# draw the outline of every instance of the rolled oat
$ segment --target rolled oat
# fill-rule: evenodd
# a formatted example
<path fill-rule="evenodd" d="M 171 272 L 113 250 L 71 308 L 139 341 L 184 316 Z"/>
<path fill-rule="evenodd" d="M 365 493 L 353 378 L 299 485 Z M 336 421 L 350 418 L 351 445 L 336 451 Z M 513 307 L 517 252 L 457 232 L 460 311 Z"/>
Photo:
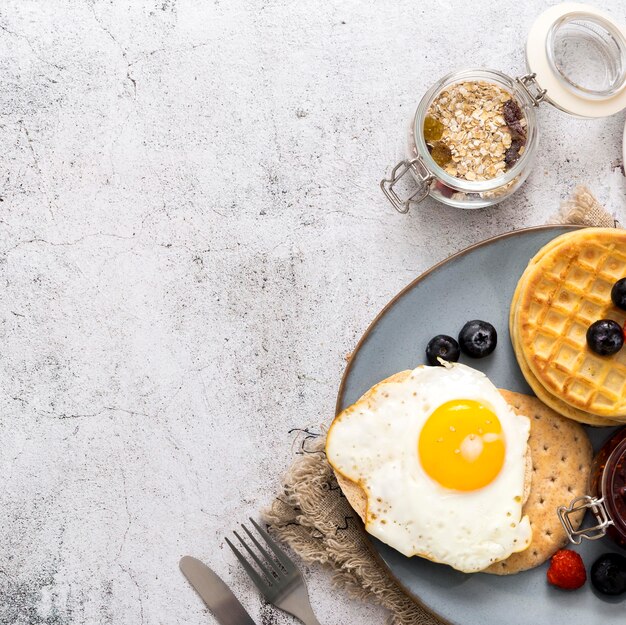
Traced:
<path fill-rule="evenodd" d="M 424 134 L 433 158 L 449 175 L 471 181 L 489 180 L 501 175 L 518 160 L 523 151 L 526 138 L 526 119 L 510 93 L 496 84 L 484 81 L 469 81 L 454 84 L 442 91 L 431 104 L 425 121 Z M 432 132 L 436 127 L 437 133 Z"/>

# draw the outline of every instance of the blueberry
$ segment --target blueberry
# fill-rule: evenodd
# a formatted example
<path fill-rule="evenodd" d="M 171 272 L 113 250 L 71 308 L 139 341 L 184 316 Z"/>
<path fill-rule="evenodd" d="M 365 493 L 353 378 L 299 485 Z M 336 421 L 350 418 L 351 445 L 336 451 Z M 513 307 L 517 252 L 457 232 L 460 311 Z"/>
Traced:
<path fill-rule="evenodd" d="M 479 320 L 473 320 L 467 322 L 460 331 L 459 336 L 459 343 L 462 351 L 469 356 L 476 358 L 481 358 L 490 354 L 495 350 L 497 343 L 497 332 L 493 325 L 485 321 Z"/>
<path fill-rule="evenodd" d="M 608 595 L 619 595 L 626 592 L 626 557 L 620 555 L 616 553 L 605 553 L 598 558 L 591 567 L 590 576 L 592 584 L 600 593 Z"/>
<path fill-rule="evenodd" d="M 622 278 L 615 283 L 612 288 L 611 293 L 611 298 L 615 306 L 621 309 L 626 310 L 626 278 Z"/>
<path fill-rule="evenodd" d="M 606 356 L 612 355 L 618 352 L 622 347 L 624 343 L 624 334 L 620 325 L 615 321 L 608 319 L 604 319 L 594 322 L 588 329 L 586 335 L 586 339 L 590 349 L 599 355 Z"/>
<path fill-rule="evenodd" d="M 457 362 L 460 356 L 459 345 L 455 339 L 446 335 L 437 335 L 429 341 L 426 350 L 426 356 L 429 364 L 435 366 L 440 364 L 437 358 L 441 358 L 446 361 L 451 362 Z"/>

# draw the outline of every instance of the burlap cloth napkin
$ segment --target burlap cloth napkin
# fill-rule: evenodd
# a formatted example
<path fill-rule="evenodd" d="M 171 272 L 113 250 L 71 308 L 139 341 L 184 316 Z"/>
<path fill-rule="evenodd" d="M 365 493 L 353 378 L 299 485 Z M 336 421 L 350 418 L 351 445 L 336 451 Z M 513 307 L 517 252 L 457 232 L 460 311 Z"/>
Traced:
<path fill-rule="evenodd" d="M 354 597 L 374 602 L 390 610 L 388 625 L 441 625 L 441 621 L 407 596 L 389 575 L 374 555 L 359 520 L 340 490 L 324 454 L 325 432 L 314 432 L 307 429 L 298 431 L 296 459 L 284 479 L 282 490 L 264 516 L 272 533 L 280 540 L 287 543 L 304 561 L 321 563 L 332 570 L 334 583 Z M 574 190 L 571 198 L 564 202 L 559 213 L 551 222 L 610 227 L 618 226 L 614 217 L 599 204 L 587 188 L 580 186 Z"/>

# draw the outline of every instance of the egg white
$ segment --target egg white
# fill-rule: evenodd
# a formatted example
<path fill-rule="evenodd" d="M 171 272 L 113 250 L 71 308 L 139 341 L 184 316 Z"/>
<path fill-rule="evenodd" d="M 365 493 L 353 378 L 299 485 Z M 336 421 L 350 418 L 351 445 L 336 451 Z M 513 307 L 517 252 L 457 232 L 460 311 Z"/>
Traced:
<path fill-rule="evenodd" d="M 372 535 L 407 556 L 418 555 L 465 572 L 477 572 L 529 546 L 532 534 L 528 517 L 522 515 L 527 447 L 530 425 L 528 418 L 516 414 L 485 375 L 467 366 L 456 363 L 445 367 L 417 367 L 404 382 L 383 384 L 369 401 L 358 403 L 338 416 L 330 427 L 326 447 L 327 457 L 334 469 L 363 488 L 367 495 L 366 529 Z M 444 488 L 424 472 L 418 456 L 418 442 L 421 429 L 432 412 L 442 404 L 455 399 L 477 400 L 490 408 L 500 420 L 506 447 L 503 466 L 496 478 L 485 487 L 472 491 L 457 491 Z"/>

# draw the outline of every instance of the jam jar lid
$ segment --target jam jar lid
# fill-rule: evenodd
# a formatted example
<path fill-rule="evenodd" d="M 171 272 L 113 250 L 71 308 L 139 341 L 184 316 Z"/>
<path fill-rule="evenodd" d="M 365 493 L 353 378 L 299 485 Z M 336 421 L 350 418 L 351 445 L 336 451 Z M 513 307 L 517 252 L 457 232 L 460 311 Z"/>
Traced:
<path fill-rule="evenodd" d="M 567 113 L 581 117 L 603 117 L 612 115 L 626 108 L 626 27 L 616 22 L 610 14 L 588 5 L 576 3 L 563 3 L 550 8 L 539 16 L 529 31 L 526 47 L 526 57 L 528 68 L 535 83 L 536 99 L 545 100 Z"/>

